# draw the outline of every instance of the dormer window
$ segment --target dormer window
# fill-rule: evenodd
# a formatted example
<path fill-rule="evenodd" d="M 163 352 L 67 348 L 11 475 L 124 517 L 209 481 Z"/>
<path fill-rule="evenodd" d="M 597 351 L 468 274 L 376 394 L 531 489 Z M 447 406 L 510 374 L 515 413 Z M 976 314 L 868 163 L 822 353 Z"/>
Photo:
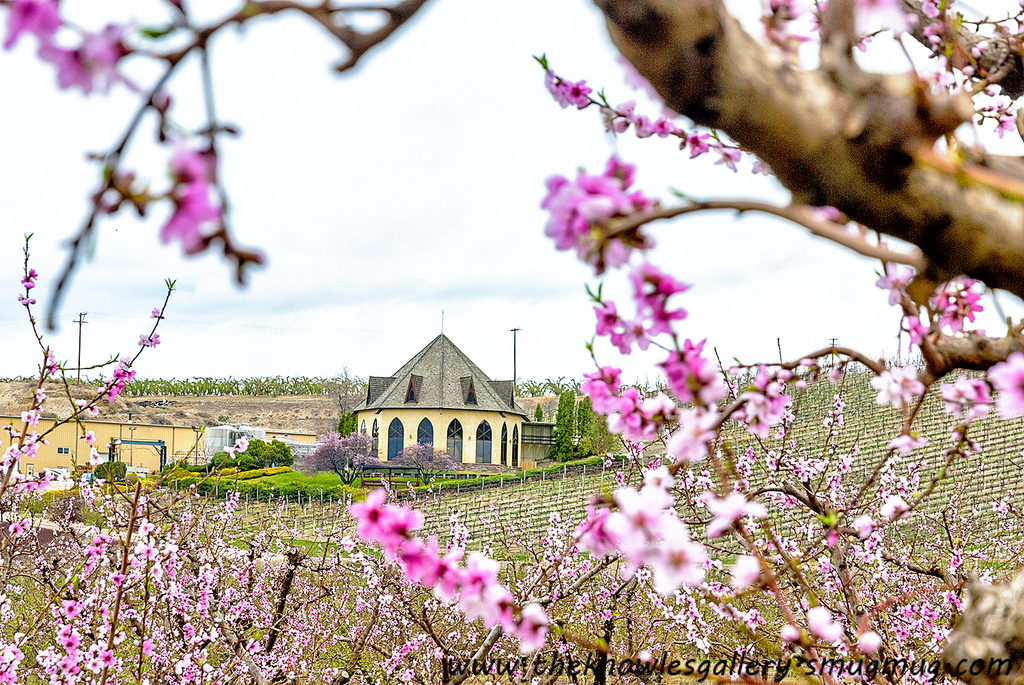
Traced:
<path fill-rule="evenodd" d="M 405 401 L 407 403 L 416 403 L 417 401 L 415 386 L 412 378 L 410 378 Z"/>
<path fill-rule="evenodd" d="M 464 404 L 477 404 L 476 394 L 473 379 L 472 377 L 463 377 L 461 380 Z"/>

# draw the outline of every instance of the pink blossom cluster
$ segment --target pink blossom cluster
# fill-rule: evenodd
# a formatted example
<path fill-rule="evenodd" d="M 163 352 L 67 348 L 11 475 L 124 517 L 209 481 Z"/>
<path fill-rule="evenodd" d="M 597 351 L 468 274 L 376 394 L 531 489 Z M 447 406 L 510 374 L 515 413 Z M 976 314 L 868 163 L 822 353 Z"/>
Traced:
<path fill-rule="evenodd" d="M 674 421 L 677 408 L 675 402 L 663 393 L 644 399 L 636 387 L 628 387 L 621 392 L 613 409 L 607 416 L 608 432 L 622 435 L 624 439 L 634 442 L 652 441 L 658 436 L 660 428 L 667 423 Z"/>
<path fill-rule="evenodd" d="M 677 430 L 673 432 L 666 444 L 666 452 L 677 462 L 698 462 L 704 459 L 708 453 L 707 444 L 716 438 L 719 416 L 716 406 L 712 405 L 709 409 L 698 407 L 679 409 L 676 414 L 677 424 Z"/>
<path fill-rule="evenodd" d="M 209 245 L 208 227 L 222 219 L 222 209 L 211 202 L 213 171 L 213 162 L 211 156 L 179 145 L 171 160 L 171 170 L 175 183 L 170 193 L 176 208 L 161 229 L 160 239 L 165 244 L 173 240 L 180 240 L 185 254 L 192 255 L 204 251 Z"/>
<path fill-rule="evenodd" d="M 671 594 L 684 585 L 696 586 L 703 582 L 708 562 L 707 550 L 702 545 L 691 540 L 686 526 L 676 515 L 672 507 L 673 499 L 669 491 L 675 482 L 665 466 L 646 472 L 644 485 L 639 491 L 629 487 L 619 487 L 613 495 L 617 510 L 589 507 L 587 518 L 577 530 L 578 547 L 600 558 L 618 552 L 630 563 L 630 575 L 642 566 L 651 569 L 654 589 L 662 595 Z"/>
<path fill-rule="evenodd" d="M 1002 418 L 1006 419 L 1024 417 L 1024 355 L 1020 352 L 1013 352 L 1006 360 L 990 368 L 988 372 L 988 378 L 999 393 L 997 397 L 997 408 Z"/>
<path fill-rule="evenodd" d="M 965 276 L 960 276 L 944 284 L 933 296 L 930 300 L 931 307 L 938 313 L 940 326 L 948 329 L 953 333 L 963 333 L 965 322 L 974 322 L 976 313 L 982 311 L 983 307 L 979 302 L 981 295 L 975 288 L 980 286 L 980 282 Z"/>
<path fill-rule="evenodd" d="M 105 379 L 101 388 L 101 392 L 106 395 L 108 401 L 113 402 L 124 390 L 127 385 L 132 381 L 137 372 L 131 366 L 131 361 L 128 357 L 123 357 L 118 360 L 117 365 L 109 379 Z"/>
<path fill-rule="evenodd" d="M 15 46 L 21 35 L 28 33 L 36 36 L 39 45 L 37 53 L 40 59 L 56 67 L 58 85 L 61 89 L 80 88 L 84 94 L 89 94 L 98 86 L 105 94 L 115 82 L 127 82 L 118 70 L 121 60 L 132 52 L 125 42 L 126 26 L 108 25 L 99 34 L 81 31 L 80 42 L 75 48 L 62 47 L 57 40 L 58 30 L 68 25 L 61 19 L 57 0 L 11 0 L 8 10 L 7 31 L 3 44 L 4 49 L 10 50 Z"/>
<path fill-rule="evenodd" d="M 30 296 L 30 290 L 35 288 L 38 275 L 35 269 L 28 269 L 21 281 L 22 286 L 25 288 L 25 294 L 17 296 L 19 303 L 27 307 L 36 304 L 36 300 Z"/>
<path fill-rule="evenodd" d="M 637 305 L 638 316 L 650 322 L 647 334 L 654 335 L 662 333 L 672 334 L 672 322 L 686 319 L 687 313 L 683 308 L 669 309 L 667 301 L 670 296 L 687 291 L 691 286 L 682 283 L 669 274 L 662 271 L 650 263 L 645 261 L 632 271 L 629 276 L 633 289 L 633 297 Z"/>
<path fill-rule="evenodd" d="M 386 504 L 387 491 L 379 489 L 368 493 L 365 501 L 351 504 L 350 512 L 357 522 L 357 534 L 364 540 L 380 544 L 388 557 L 397 561 L 408 579 L 432 589 L 439 599 L 450 603 L 458 598 L 459 606 L 470 620 L 480 618 L 488 629 L 499 625 L 507 632 L 518 637 L 522 653 L 532 653 L 543 645 L 547 631 L 548 619 L 540 604 L 530 602 L 517 613 L 513 595 L 498 580 L 499 563 L 478 552 L 470 552 L 465 567 L 457 565 L 464 553 L 461 547 L 452 548 L 442 557 L 438 551 L 438 542 L 432 535 L 422 539 L 411 534 L 423 524 L 423 515 L 410 507 Z"/>
<path fill-rule="evenodd" d="M 876 399 L 877 404 L 882 405 L 890 404 L 897 410 L 909 405 L 916 398 L 921 396 L 924 392 L 924 385 L 917 378 L 917 370 L 912 366 L 907 366 L 884 371 L 870 381 L 871 386 L 878 392 Z"/>
<path fill-rule="evenodd" d="M 683 342 L 683 348 L 670 351 L 668 358 L 658 365 L 663 371 L 668 385 L 678 400 L 684 403 L 691 402 L 704 407 L 712 405 L 725 397 L 729 392 L 721 377 L 719 370 L 703 357 L 703 349 L 706 343 L 706 339 L 694 344 L 689 338 Z"/>
<path fill-rule="evenodd" d="M 980 379 L 971 379 L 961 374 L 953 384 L 943 383 L 940 387 L 944 410 L 965 424 L 988 415 L 992 401 L 988 383 Z"/>
<path fill-rule="evenodd" d="M 767 515 L 767 511 L 763 505 L 758 502 L 750 500 L 742 493 L 734 492 L 721 499 L 709 491 L 702 494 L 702 499 L 707 507 L 714 515 L 706 530 L 708 537 L 712 539 L 720 537 L 730 530 L 745 517 L 761 518 Z"/>
<path fill-rule="evenodd" d="M 629 191 L 635 177 L 635 167 L 621 162 L 613 156 L 600 176 L 581 171 L 573 181 L 559 175 L 550 177 L 546 183 L 548 191 L 540 206 L 551 213 L 544 233 L 554 239 L 558 250 L 575 249 L 579 258 L 594 267 L 599 274 L 607 267 L 619 267 L 627 261 L 633 248 L 647 249 L 653 245 L 647 238 L 641 238 L 629 245 L 618 238 L 607 239 L 600 225 L 611 219 L 650 211 L 658 202 L 645 196 L 639 190 Z"/>
<path fill-rule="evenodd" d="M 651 337 L 662 333 L 672 334 L 672 321 L 686 319 L 687 313 L 681 308 L 672 310 L 668 308 L 667 301 L 670 296 L 688 290 L 689 286 L 681 283 L 648 262 L 643 262 L 631 272 L 630 279 L 633 285 L 633 297 L 637 307 L 637 314 L 631 321 L 622 317 L 613 301 L 600 300 L 594 310 L 597 320 L 595 331 L 598 336 L 608 336 L 610 341 L 623 354 L 630 354 L 634 342 L 641 351 L 648 349 Z"/>
<path fill-rule="evenodd" d="M 771 427 L 781 424 L 789 415 L 788 411 L 792 403 L 791 397 L 784 393 L 784 384 L 776 377 L 769 376 L 766 365 L 760 365 L 751 388 L 740 394 L 739 399 L 744 403 L 733 415 L 734 419 L 746 425 L 749 433 L 759 435 L 762 439 L 767 438 Z"/>
<path fill-rule="evenodd" d="M 564 79 L 555 74 L 551 69 L 546 69 L 545 74 L 545 85 L 558 104 L 563 108 L 574 106 L 579 109 L 583 109 L 594 103 L 589 96 L 593 89 L 586 86 L 585 81 L 571 82 Z"/>

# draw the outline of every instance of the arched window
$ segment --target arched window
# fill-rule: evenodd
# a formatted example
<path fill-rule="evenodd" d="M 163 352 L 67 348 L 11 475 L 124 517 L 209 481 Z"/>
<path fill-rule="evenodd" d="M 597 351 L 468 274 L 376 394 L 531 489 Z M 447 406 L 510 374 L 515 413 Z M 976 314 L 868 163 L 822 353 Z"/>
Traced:
<path fill-rule="evenodd" d="M 361 422 L 360 433 L 365 435 L 367 431 L 367 428 L 365 420 Z"/>
<path fill-rule="evenodd" d="M 501 434 L 501 448 L 500 453 L 501 465 L 507 465 L 508 447 L 508 438 L 507 423 L 503 423 Z"/>
<path fill-rule="evenodd" d="M 447 430 L 447 452 L 453 456 L 455 460 L 461 462 L 462 458 L 463 428 L 458 419 L 453 419 L 450 423 Z"/>
<path fill-rule="evenodd" d="M 491 464 L 492 433 L 490 425 L 486 420 L 479 424 L 476 436 L 476 463 Z"/>
<path fill-rule="evenodd" d="M 433 429 L 432 424 L 427 418 L 423 418 L 419 424 L 417 434 L 417 442 L 421 444 L 426 444 L 433 445 Z"/>
<path fill-rule="evenodd" d="M 404 443 L 403 435 L 404 429 L 400 420 L 396 418 L 389 424 L 388 435 L 388 444 L 387 461 L 396 460 L 403 449 Z"/>
<path fill-rule="evenodd" d="M 513 431 L 511 453 L 511 467 L 518 467 L 518 455 L 519 441 L 518 426 L 514 426 Z"/>
<path fill-rule="evenodd" d="M 375 418 L 372 425 L 371 436 L 373 440 L 375 448 L 377 447 L 378 443 L 379 431 L 378 422 L 376 418 Z"/>

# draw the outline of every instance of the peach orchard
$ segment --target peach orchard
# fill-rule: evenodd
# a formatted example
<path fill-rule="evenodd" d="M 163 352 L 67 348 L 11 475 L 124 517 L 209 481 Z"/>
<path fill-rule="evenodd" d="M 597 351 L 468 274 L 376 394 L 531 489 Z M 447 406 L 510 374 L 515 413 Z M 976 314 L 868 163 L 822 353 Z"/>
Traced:
<path fill-rule="evenodd" d="M 476 675 L 457 664 L 483 664 L 493 682 L 555 682 L 564 663 L 600 655 L 579 678 L 589 682 L 653 682 L 663 653 L 711 658 L 740 651 L 780 660 L 899 658 L 916 662 L 1012 659 L 1012 674 L 955 672 L 969 682 L 1017 682 L 1022 671 L 1021 581 L 995 589 L 1024 555 L 1024 535 L 990 546 L 968 510 L 951 504 L 939 522 L 922 512 L 951 469 L 985 456 L 971 425 L 991 413 L 1009 421 L 1024 416 L 1024 323 L 1006 319 L 1005 330 L 981 333 L 973 325 L 989 288 L 1024 297 L 1024 163 L 982 150 L 971 127 L 1021 136 L 1013 101 L 1024 92 L 1021 5 L 1008 4 L 983 20 L 967 20 L 952 3 L 929 0 L 832 0 L 810 4 L 772 0 L 763 7 L 759 32 L 750 36 L 721 0 L 596 0 L 634 84 L 664 104 L 654 110 L 558 70 L 556 61 L 540 55 L 538 78 L 579 123 L 678 147 L 680 163 L 706 154 L 738 174 L 771 174 L 792 194 L 789 205 L 737 200 L 661 202 L 635 187 L 635 167 L 613 156 L 602 170 L 550 176 L 538 200 L 549 215 L 545 233 L 600 274 L 629 279 L 633 295 L 626 303 L 592 292 L 596 336 L 607 336 L 621 354 L 656 348 L 663 391 L 651 397 L 624 385 L 613 360 L 600 360 L 581 388 L 632 457 L 611 492 L 597 492 L 572 521 L 556 517 L 538 541 L 496 534 L 474 548 L 457 516 L 443 536 L 425 534 L 414 498 L 378 489 L 350 506 L 351 525 L 324 531 L 320 544 L 300 544 L 284 522 L 253 532 L 241 522 L 236 495 L 213 504 L 193 492 L 79 483 L 86 520 L 71 506 L 31 515 L 48 478 L 22 475 L 47 434 L 36 429 L 53 380 L 73 406 L 72 423 L 117 397 L 132 380 L 134 358 L 111 359 L 92 400 L 73 400 L 64 367 L 35 319 L 37 280 L 26 249 L 19 297 L 41 350 L 37 387 L 0 462 L 5 536 L 0 537 L 0 681 L 13 683 L 462 682 Z M 194 22 L 183 0 L 165 0 L 166 16 L 142 27 L 136 22 L 78 24 L 55 0 L 0 0 L 6 19 L 5 50 L 28 40 L 55 73 L 57 87 L 97 96 L 119 87 L 139 94 L 122 136 L 94 157 L 102 172 L 49 303 L 50 320 L 97 225 L 118 212 L 166 213 L 159 240 L 179 243 L 186 256 L 220 248 L 242 277 L 262 253 L 239 245 L 230 228 L 226 193 L 218 173 L 221 140 L 237 132 L 217 119 L 207 46 L 219 31 L 288 11 L 336 37 L 345 54 L 337 69 L 348 70 L 414 16 L 427 0 L 377 6 L 250 0 L 211 25 Z M 649 232 L 651 222 L 723 210 L 767 213 L 878 262 L 877 284 L 901 314 L 901 341 L 922 364 L 892 367 L 856 350 L 831 345 L 782 363 L 752 360 L 728 369 L 711 359 L 698 321 L 687 318 L 685 274 L 670 273 Z M 843 389 L 849 363 L 869 370 L 877 402 L 901 412 L 903 427 L 892 435 L 862 435 L 846 450 Z M 816 440 L 801 445 L 791 436 L 793 391 L 818 381 L 836 388 Z M 170 77 L 189 60 L 199 61 L 207 121 L 195 131 L 177 123 Z M 876 74 L 861 69 L 854 55 L 885 41 L 921 43 L 932 55 L 927 69 L 908 60 L 903 74 Z M 152 121 L 167 158 L 169 185 L 140 178 L 123 160 L 143 121 Z M 941 444 L 929 444 L 914 425 L 925 399 L 936 394 L 955 424 Z M 896 672 L 789 673 L 804 680 L 928 681 L 941 676 L 923 667 Z M 161 74 L 152 84 L 131 83 L 120 70 L 127 60 L 150 60 Z M 138 340 L 139 354 L 159 345 L 158 325 L 169 312 L 166 299 Z M 863 440 L 883 443 L 882 456 L 865 471 L 853 469 Z M 752 436 L 745 450 L 732 451 L 723 436 L 730 429 Z M 769 682 L 772 673 L 747 671 L 735 677 L 752 684 Z M 1009 507 L 1001 523 L 1020 533 L 1020 521 Z M 365 13 L 382 18 L 371 31 L 354 19 Z M 922 455 L 940 452 L 942 467 L 928 470 Z M 85 433 L 95 464 L 103 447 Z"/>

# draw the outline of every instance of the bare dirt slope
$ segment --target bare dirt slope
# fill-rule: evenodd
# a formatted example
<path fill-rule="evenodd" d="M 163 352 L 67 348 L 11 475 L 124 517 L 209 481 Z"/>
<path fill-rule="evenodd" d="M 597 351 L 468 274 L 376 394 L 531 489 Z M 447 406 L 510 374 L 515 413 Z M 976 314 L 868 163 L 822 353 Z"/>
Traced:
<path fill-rule="evenodd" d="M 112 403 L 101 400 L 99 420 L 114 421 L 128 421 L 130 412 L 133 422 L 168 425 L 209 426 L 227 423 L 244 423 L 263 428 L 320 434 L 336 428 L 341 411 L 338 398 L 333 396 L 169 396 L 160 397 L 143 396 L 118 398 Z M 18 416 L 27 408 L 35 385 L 25 382 L 0 383 L 0 416 Z M 47 387 L 48 400 L 44 406 L 44 416 L 65 417 L 71 413 L 71 405 L 61 387 L 55 384 Z M 96 386 L 71 386 L 74 399 L 89 397 L 95 392 Z"/>

